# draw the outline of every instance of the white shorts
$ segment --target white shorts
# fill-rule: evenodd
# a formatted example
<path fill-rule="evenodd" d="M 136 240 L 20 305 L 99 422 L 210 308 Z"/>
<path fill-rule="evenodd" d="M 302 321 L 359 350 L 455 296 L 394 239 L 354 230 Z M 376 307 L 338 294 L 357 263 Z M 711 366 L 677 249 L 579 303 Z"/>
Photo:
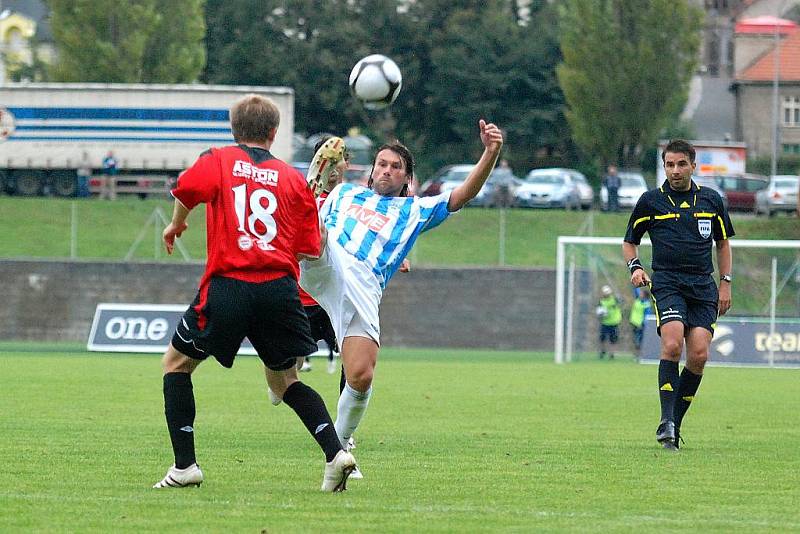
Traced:
<path fill-rule="evenodd" d="M 307 260 L 300 262 L 301 269 L 300 286 L 313 297 L 328 314 L 338 342 L 341 346 L 345 338 L 354 336 L 371 338 L 380 346 L 379 304 L 382 296 L 382 290 L 378 281 L 371 270 L 336 243 L 329 243 L 319 260 Z"/>

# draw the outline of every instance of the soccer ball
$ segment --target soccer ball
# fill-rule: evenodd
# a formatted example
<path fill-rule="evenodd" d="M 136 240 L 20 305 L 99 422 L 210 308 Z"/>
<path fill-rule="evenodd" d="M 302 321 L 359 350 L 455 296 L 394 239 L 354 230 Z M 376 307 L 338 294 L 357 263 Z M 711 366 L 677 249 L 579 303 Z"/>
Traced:
<path fill-rule="evenodd" d="M 354 66 L 350 74 L 349 83 L 353 95 L 369 110 L 378 110 L 388 107 L 396 98 L 401 90 L 402 82 L 402 75 L 396 63 L 389 58 L 379 54 L 374 54 L 363 58 Z"/>

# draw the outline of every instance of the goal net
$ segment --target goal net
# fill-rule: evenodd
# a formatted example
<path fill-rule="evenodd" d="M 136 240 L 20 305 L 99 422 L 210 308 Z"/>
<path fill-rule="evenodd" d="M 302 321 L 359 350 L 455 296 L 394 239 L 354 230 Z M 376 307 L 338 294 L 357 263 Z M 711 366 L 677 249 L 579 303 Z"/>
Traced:
<path fill-rule="evenodd" d="M 752 240 L 732 239 L 733 259 L 733 275 L 732 310 L 718 320 L 709 360 L 713 364 L 800 367 L 800 240 Z M 619 339 L 613 350 L 618 354 L 632 355 L 642 362 L 658 361 L 660 345 L 654 315 L 646 316 L 640 348 L 635 347 L 629 317 L 631 305 L 636 297 L 621 251 L 623 239 L 618 237 L 559 236 L 557 247 L 555 363 L 598 357 L 600 320 L 596 313 L 603 285 L 609 285 L 622 305 L 622 321 L 618 327 Z M 643 240 L 639 250 L 640 259 L 650 274 L 651 248 L 649 240 Z"/>

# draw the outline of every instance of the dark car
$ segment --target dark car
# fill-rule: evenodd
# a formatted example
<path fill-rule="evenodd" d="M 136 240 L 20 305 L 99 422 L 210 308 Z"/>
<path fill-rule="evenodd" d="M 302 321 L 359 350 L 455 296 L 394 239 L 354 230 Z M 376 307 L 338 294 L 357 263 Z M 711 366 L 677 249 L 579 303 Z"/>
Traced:
<path fill-rule="evenodd" d="M 765 176 L 754 174 L 743 174 L 741 175 L 720 175 L 714 176 L 714 179 L 727 196 L 730 211 L 739 211 L 754 212 L 756 207 L 756 193 L 765 189 L 769 186 L 769 179 Z"/>

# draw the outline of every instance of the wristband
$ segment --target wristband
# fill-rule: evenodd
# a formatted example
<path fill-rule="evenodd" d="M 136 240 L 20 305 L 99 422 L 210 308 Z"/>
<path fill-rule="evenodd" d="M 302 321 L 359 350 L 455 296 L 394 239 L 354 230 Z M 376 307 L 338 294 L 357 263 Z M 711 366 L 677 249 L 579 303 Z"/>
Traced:
<path fill-rule="evenodd" d="M 637 270 L 641 269 L 644 270 L 644 269 L 638 257 L 635 257 L 626 263 L 630 271 L 631 275 Z"/>

